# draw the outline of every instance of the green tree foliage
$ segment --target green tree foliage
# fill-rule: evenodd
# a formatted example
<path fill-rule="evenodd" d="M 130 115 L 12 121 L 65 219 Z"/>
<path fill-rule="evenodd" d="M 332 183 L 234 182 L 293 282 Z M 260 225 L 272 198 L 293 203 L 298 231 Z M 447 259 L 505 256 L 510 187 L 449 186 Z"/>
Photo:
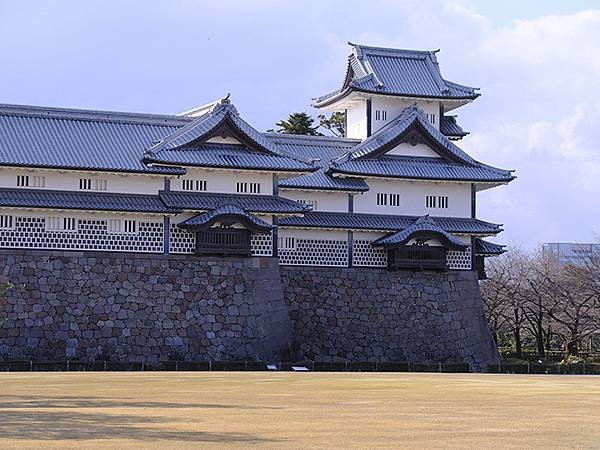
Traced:
<path fill-rule="evenodd" d="M 303 112 L 293 113 L 289 115 L 287 120 L 281 120 L 275 124 L 280 128 L 276 131 L 279 133 L 302 135 L 313 135 L 311 136 L 322 135 L 317 131 L 319 126 L 314 126 L 314 119 L 309 115 Z"/>
<path fill-rule="evenodd" d="M 323 114 L 317 116 L 319 123 L 315 127 L 315 119 L 309 115 L 303 112 L 291 113 L 286 120 L 281 120 L 276 123 L 278 133 L 303 135 L 320 136 L 325 135 L 319 131 L 321 130 L 325 131 L 334 136 L 342 138 L 345 134 L 345 113 L 339 112 L 334 112 L 328 117 Z M 273 129 L 269 129 L 268 132 L 273 132 Z"/>
<path fill-rule="evenodd" d="M 333 112 L 329 118 L 322 114 L 317 116 L 319 120 L 319 128 L 327 130 L 334 136 L 341 137 L 345 136 L 345 113 L 341 112 Z"/>

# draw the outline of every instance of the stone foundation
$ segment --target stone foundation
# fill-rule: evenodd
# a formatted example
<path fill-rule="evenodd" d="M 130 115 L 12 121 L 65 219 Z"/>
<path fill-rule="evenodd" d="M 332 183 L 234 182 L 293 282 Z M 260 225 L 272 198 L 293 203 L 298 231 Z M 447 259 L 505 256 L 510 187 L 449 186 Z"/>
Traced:
<path fill-rule="evenodd" d="M 72 359 L 157 362 L 168 360 L 245 360 L 292 361 L 302 358 L 320 361 L 388 361 L 469 363 L 475 371 L 497 361 L 497 352 L 484 318 L 478 283 L 474 271 L 454 271 L 447 273 L 389 272 L 383 269 L 353 268 L 279 267 L 275 258 L 198 258 L 193 256 L 21 250 L 0 250 L 0 276 L 16 285 L 0 303 L 0 358 L 48 360 Z"/>
<path fill-rule="evenodd" d="M 171 359 L 188 360 L 278 360 L 291 358 L 292 332 L 289 316 L 283 298 L 277 261 L 271 258 L 196 258 L 189 256 L 0 250 L 0 273 L 15 286 L 0 303 L 0 357 L 45 360 L 63 360 L 68 357 L 83 360 L 107 359 L 118 361 L 142 361 L 150 363 Z"/>
<path fill-rule="evenodd" d="M 394 272 L 378 269 L 350 268 L 281 267 L 282 285 L 297 339 L 305 358 L 319 361 L 396 361 L 415 362 L 469 363 L 473 370 L 484 370 L 488 364 L 498 362 L 497 350 L 483 314 L 483 308 L 476 273 L 472 271 L 453 271 L 444 273 L 399 271 Z"/>

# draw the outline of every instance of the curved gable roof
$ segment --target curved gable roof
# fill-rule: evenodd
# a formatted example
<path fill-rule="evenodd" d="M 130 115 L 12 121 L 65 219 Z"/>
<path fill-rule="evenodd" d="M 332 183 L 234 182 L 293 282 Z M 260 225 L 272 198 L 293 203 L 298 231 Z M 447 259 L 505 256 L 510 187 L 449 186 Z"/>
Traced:
<path fill-rule="evenodd" d="M 442 228 L 430 217 L 427 215 L 418 218 L 409 226 L 402 230 L 383 237 L 373 242 L 373 246 L 379 246 L 388 248 L 393 247 L 407 243 L 411 238 L 420 234 L 426 233 L 435 235 L 441 238 L 451 248 L 460 250 L 464 250 L 468 245 L 448 233 Z"/>
<path fill-rule="evenodd" d="M 473 100 L 480 95 L 475 88 L 448 81 L 443 78 L 439 66 L 436 55 L 437 51 L 423 51 L 375 47 L 349 43 L 353 48 L 353 52 L 348 58 L 345 77 L 340 89 L 320 97 L 315 98 L 315 107 L 326 106 L 344 97 L 353 91 L 369 92 L 379 94 L 414 97 Z"/>
<path fill-rule="evenodd" d="M 401 114 L 375 133 L 338 158 L 331 160 L 329 173 L 398 177 L 403 178 L 432 178 L 483 181 L 505 182 L 514 179 L 511 171 L 492 167 L 476 161 L 456 145 L 446 136 L 429 123 L 424 112 L 414 105 L 404 109 Z M 443 157 L 439 162 L 430 158 L 386 155 L 387 152 L 399 144 L 409 140 L 409 135 L 414 132 L 425 138 L 429 146 Z"/>
<path fill-rule="evenodd" d="M 295 157 L 281 150 L 274 142 L 258 131 L 241 118 L 228 96 L 207 108 L 207 112 L 194 119 L 190 123 L 168 135 L 144 152 L 144 162 L 158 164 L 168 164 L 188 166 L 222 167 L 307 172 L 316 171 L 316 167 L 300 158 Z M 231 134 L 244 145 L 234 145 L 207 143 L 206 141 L 212 137 L 219 136 L 224 133 Z"/>

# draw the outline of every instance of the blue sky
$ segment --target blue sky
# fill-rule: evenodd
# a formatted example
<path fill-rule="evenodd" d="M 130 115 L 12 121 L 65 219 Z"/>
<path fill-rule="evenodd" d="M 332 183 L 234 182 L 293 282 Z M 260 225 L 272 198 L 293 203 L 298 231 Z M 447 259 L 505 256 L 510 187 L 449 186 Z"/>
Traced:
<path fill-rule="evenodd" d="M 600 87 L 600 6 L 596 1 L 415 1 L 330 1 L 292 2 L 261 0 L 239 2 L 163 1 L 0 1 L 0 102 L 166 113 L 176 113 L 229 94 L 247 120 L 263 131 L 290 112 L 304 110 L 312 113 L 310 98 L 337 88 L 343 75 L 348 41 L 377 45 L 442 50 L 438 55 L 444 75 L 451 80 L 481 87 L 482 98 L 456 111 L 463 127 L 472 133 L 460 144 L 466 151 L 486 163 L 517 170 L 518 180 L 509 186 L 480 193 L 479 217 L 505 224 L 506 231 L 497 240 L 530 246 L 543 241 L 591 241 L 600 230 L 600 103 L 594 98 Z"/>

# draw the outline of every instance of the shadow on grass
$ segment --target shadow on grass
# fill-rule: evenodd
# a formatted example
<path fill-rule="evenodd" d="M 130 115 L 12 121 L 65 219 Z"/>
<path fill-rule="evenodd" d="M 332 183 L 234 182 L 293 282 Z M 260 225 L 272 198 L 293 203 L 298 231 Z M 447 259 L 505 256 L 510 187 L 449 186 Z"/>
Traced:
<path fill-rule="evenodd" d="M 138 402 L 134 401 L 102 399 L 91 397 L 15 397 L 13 402 L 3 395 L 0 399 L 0 439 L 21 439 L 46 441 L 63 440 L 127 439 L 141 441 L 172 441 L 206 443 L 240 443 L 257 444 L 274 443 L 278 441 L 246 433 L 199 431 L 172 431 L 164 428 L 170 425 L 177 426 L 178 419 L 172 418 L 130 414 L 114 414 L 94 412 L 85 412 L 86 408 L 104 408 L 109 412 L 111 408 L 154 408 L 159 409 L 188 408 L 192 409 L 188 415 L 201 415 L 204 409 L 222 408 L 226 409 L 245 408 L 232 405 L 178 403 L 162 402 Z M 45 408 L 62 409 L 59 411 L 49 411 Z"/>

